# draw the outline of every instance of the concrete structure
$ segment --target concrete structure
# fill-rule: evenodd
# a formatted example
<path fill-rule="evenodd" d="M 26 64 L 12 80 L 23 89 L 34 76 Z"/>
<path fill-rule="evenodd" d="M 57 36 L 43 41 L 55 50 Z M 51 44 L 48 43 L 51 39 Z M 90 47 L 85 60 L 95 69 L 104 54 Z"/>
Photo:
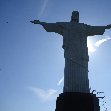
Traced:
<path fill-rule="evenodd" d="M 96 97 L 91 94 L 90 93 L 89 87 L 88 72 L 88 60 L 89 62 L 87 43 L 87 37 L 89 36 L 98 35 L 102 35 L 105 31 L 105 29 L 110 29 L 111 27 L 111 25 L 103 26 L 91 26 L 83 23 L 79 23 L 79 13 L 78 11 L 74 11 L 72 12 L 71 21 L 69 22 L 61 22 L 51 23 L 41 22 L 38 20 L 31 21 L 31 23 L 38 24 L 42 25 L 47 32 L 54 32 L 59 34 L 63 36 L 63 44 L 62 48 L 64 49 L 65 65 L 64 72 L 64 85 L 63 92 L 57 100 L 57 104 L 56 111 L 69 111 L 68 109 L 72 110 L 68 107 L 70 107 L 74 110 L 71 111 L 74 111 L 76 107 L 77 106 L 78 106 L 81 104 L 82 109 L 85 111 L 95 111 L 99 109 L 98 100 Z M 83 109 L 85 100 L 86 97 L 87 103 L 86 107 L 87 108 Z M 76 103 L 75 101 L 81 101 L 83 102 L 77 102 L 77 105 Z M 95 103 L 97 107 L 98 105 L 98 108 L 95 108 Z M 82 111 L 80 107 L 78 111 Z M 74 103 L 73 105 L 70 105 L 70 103 Z M 74 99 L 75 100 L 72 102 L 71 102 L 73 99 Z M 80 98 L 84 97 L 83 98 L 83 99 Z M 96 102 L 93 101 L 96 100 Z M 70 102 L 66 102 L 69 101 L 71 101 Z M 90 110 L 89 110 L 90 108 L 92 109 Z M 70 98 L 74 98 L 72 99 Z M 88 107 L 90 106 L 92 107 Z M 68 98 L 70 99 L 67 99 Z"/>
<path fill-rule="evenodd" d="M 76 92 L 75 93 L 71 92 L 67 92 L 59 94 L 59 97 L 57 97 L 56 106 L 56 110 L 54 111 L 100 111 L 99 103 L 99 99 L 97 98 L 95 94 L 86 93 L 82 93 Z"/>

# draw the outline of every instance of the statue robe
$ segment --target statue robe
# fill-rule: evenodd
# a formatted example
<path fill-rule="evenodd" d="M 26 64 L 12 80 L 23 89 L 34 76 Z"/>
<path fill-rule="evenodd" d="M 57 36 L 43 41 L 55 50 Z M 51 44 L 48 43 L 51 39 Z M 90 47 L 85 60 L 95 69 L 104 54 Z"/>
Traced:
<path fill-rule="evenodd" d="M 88 55 L 87 40 L 87 36 L 100 35 L 102 35 L 105 31 L 105 26 L 93 26 L 87 25 L 83 23 L 79 23 L 63 22 L 58 22 L 54 23 L 43 23 L 42 25 L 47 32 L 54 32 L 59 34 L 63 36 L 63 46 L 62 46 L 64 50 L 65 63 L 64 76 L 64 92 L 89 92 L 89 88 L 88 71 L 88 63 L 89 59 Z"/>

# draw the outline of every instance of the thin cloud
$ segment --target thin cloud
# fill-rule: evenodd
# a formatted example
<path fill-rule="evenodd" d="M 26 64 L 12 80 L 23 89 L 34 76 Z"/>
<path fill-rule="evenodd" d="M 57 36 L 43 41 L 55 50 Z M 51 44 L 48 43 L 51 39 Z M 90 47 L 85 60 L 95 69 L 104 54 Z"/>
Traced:
<path fill-rule="evenodd" d="M 48 101 L 55 99 L 57 96 L 57 90 L 51 89 L 50 89 L 46 91 L 40 88 L 30 87 L 27 88 L 32 91 L 34 93 L 35 93 L 36 96 L 41 100 L 45 102 Z"/>
<path fill-rule="evenodd" d="M 38 16 L 39 17 L 41 17 L 45 11 L 49 0 L 44 0 L 42 7 Z"/>
<path fill-rule="evenodd" d="M 92 43 L 89 41 L 87 42 L 88 48 L 88 52 L 90 53 L 94 53 L 97 49 L 99 47 L 105 42 L 106 42 L 111 39 L 111 37 L 107 36 L 104 36 L 104 38 L 100 40 L 96 41 L 98 42 Z"/>
<path fill-rule="evenodd" d="M 98 41 L 94 44 L 97 48 L 98 47 L 104 43 L 105 42 L 111 39 L 109 36 L 108 38 L 104 38 Z"/>
<path fill-rule="evenodd" d="M 61 84 L 62 82 L 63 84 L 64 78 L 63 76 L 58 82 L 57 85 L 60 86 Z"/>

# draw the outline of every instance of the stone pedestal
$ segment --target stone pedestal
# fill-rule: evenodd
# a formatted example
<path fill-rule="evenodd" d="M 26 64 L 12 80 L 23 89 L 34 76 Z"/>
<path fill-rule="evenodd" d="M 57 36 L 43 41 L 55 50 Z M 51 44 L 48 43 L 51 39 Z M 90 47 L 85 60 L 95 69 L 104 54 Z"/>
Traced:
<path fill-rule="evenodd" d="M 71 92 L 66 92 L 59 94 L 59 98 L 58 96 L 56 102 L 56 107 L 55 111 L 100 111 L 99 103 L 99 99 L 97 98 L 95 94 L 87 93 Z"/>

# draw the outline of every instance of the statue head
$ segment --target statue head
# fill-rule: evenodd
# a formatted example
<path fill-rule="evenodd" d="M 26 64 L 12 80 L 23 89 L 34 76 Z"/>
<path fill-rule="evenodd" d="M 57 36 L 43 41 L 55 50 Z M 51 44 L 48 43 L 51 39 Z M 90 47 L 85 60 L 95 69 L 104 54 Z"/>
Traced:
<path fill-rule="evenodd" d="M 73 11 L 72 14 L 71 18 L 71 22 L 74 22 L 79 23 L 79 12 L 77 11 Z"/>

